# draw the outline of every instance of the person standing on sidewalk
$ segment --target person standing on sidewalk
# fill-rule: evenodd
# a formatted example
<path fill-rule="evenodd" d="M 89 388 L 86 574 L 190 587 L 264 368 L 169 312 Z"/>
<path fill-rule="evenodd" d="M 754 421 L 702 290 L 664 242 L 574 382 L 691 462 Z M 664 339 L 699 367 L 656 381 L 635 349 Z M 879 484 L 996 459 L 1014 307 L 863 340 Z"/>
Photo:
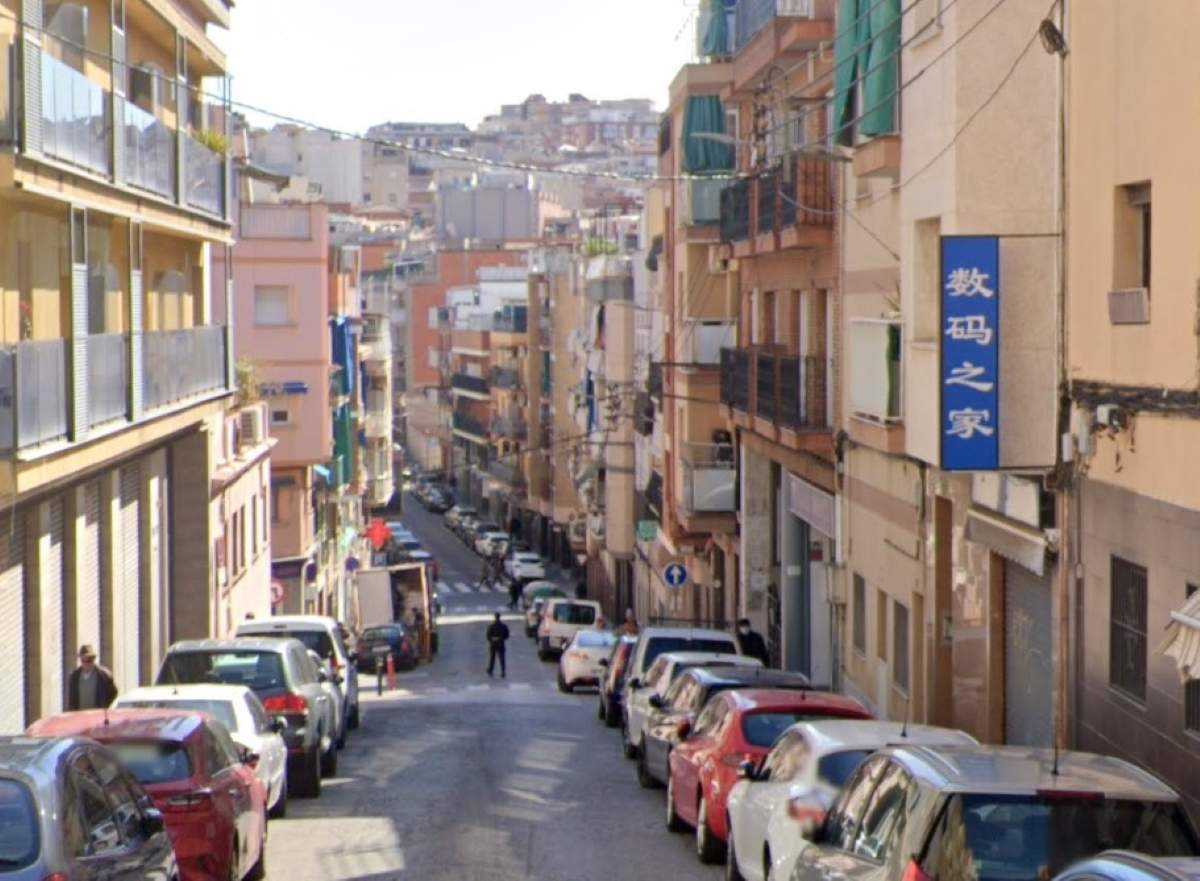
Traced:
<path fill-rule="evenodd" d="M 98 657 L 90 644 L 83 644 L 78 651 L 79 665 L 70 675 L 68 682 L 67 709 L 71 711 L 94 709 L 106 709 L 112 705 L 118 694 L 114 679 L 110 672 L 96 663 Z"/>
<path fill-rule="evenodd" d="M 486 671 L 488 676 L 493 676 L 494 667 L 497 659 L 499 660 L 502 678 L 506 678 L 506 643 L 510 635 L 509 630 L 501 619 L 501 613 L 496 611 L 493 622 L 488 628 L 486 633 L 489 649 L 489 663 Z"/>
<path fill-rule="evenodd" d="M 625 612 L 624 621 L 620 629 L 620 635 L 637 636 L 640 631 L 633 610 L 628 607 Z"/>

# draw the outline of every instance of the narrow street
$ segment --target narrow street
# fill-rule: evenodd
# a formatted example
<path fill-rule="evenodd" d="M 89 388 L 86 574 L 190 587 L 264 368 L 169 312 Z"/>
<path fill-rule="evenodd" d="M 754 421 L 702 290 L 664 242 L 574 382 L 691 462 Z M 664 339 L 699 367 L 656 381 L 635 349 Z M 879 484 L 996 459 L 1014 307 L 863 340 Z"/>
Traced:
<path fill-rule="evenodd" d="M 406 498 L 405 521 L 442 563 L 445 611 L 440 621 L 442 649 L 434 664 L 400 676 L 400 690 L 376 698 L 373 679 L 363 678 L 365 722 L 341 757 L 340 776 L 327 782 L 319 801 L 291 801 L 287 818 L 270 824 L 268 877 L 290 881 L 341 881 L 380 878 L 582 881 L 600 879 L 719 878 L 720 869 L 701 867 L 693 853 L 691 836 L 672 836 L 663 829 L 663 792 L 639 789 L 632 765 L 621 757 L 616 732 L 597 722 L 594 692 L 563 696 L 555 687 L 554 665 L 539 662 L 516 617 L 510 615 L 509 678 L 488 679 L 483 632 L 491 609 L 502 609 L 507 599 L 499 593 L 460 593 L 452 588 L 458 581 L 474 585 L 478 559 L 441 526 L 441 520 Z"/>

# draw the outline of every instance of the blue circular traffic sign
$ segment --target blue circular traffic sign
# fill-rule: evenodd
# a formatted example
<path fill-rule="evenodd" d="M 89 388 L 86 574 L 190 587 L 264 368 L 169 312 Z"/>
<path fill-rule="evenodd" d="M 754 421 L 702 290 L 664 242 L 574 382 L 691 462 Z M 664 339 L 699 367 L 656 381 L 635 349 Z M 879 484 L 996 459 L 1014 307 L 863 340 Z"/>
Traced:
<path fill-rule="evenodd" d="M 663 577 L 666 584 L 670 587 L 675 588 L 679 588 L 686 584 L 688 579 L 688 575 L 686 567 L 679 563 L 673 563 L 666 566 L 663 573 Z"/>

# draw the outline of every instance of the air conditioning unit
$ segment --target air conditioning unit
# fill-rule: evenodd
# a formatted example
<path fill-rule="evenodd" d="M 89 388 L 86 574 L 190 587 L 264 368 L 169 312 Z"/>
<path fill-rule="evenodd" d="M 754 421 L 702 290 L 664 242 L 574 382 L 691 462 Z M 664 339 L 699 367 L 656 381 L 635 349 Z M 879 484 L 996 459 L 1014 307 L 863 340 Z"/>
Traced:
<path fill-rule="evenodd" d="M 1109 309 L 1110 323 L 1116 325 L 1139 324 L 1148 324 L 1150 320 L 1150 308 L 1149 289 L 1143 287 L 1113 290 L 1109 292 Z"/>
<path fill-rule="evenodd" d="M 254 406 L 242 410 L 239 416 L 240 438 L 240 445 L 243 449 L 261 444 L 265 439 L 264 411 L 262 407 Z"/>

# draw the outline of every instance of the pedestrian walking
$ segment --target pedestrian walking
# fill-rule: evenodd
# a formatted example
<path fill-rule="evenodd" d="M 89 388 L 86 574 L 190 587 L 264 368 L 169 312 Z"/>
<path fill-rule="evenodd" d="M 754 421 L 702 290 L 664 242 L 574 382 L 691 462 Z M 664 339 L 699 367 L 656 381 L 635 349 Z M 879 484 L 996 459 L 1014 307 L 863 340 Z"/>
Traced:
<path fill-rule="evenodd" d="M 502 677 L 506 679 L 506 643 L 510 635 L 508 627 L 501 621 L 501 614 L 496 612 L 493 623 L 487 629 L 486 633 L 489 649 L 489 663 L 486 671 L 488 676 L 493 676 L 494 667 L 498 658 Z"/>
<path fill-rule="evenodd" d="M 485 557 L 482 564 L 482 570 L 479 581 L 479 588 L 484 589 L 490 586 L 492 578 L 492 567 L 490 559 Z"/>
<path fill-rule="evenodd" d="M 620 630 L 621 635 L 636 636 L 641 632 L 632 609 L 627 608 L 625 612 L 624 620 Z"/>
<path fill-rule="evenodd" d="M 520 583 L 517 579 L 512 578 L 509 583 L 509 593 L 510 597 L 509 608 L 513 610 L 517 609 L 521 593 L 521 587 Z"/>
<path fill-rule="evenodd" d="M 750 619 L 742 618 L 737 623 L 737 632 L 736 637 L 741 653 L 746 656 L 758 659 L 765 666 L 769 665 L 769 656 L 765 642 L 762 636 L 751 629 Z"/>
<path fill-rule="evenodd" d="M 68 710 L 106 709 L 112 705 L 118 695 L 118 691 L 111 673 L 106 669 L 98 665 L 96 652 L 90 644 L 83 644 L 78 651 L 79 665 L 70 674 L 68 682 Z"/>

